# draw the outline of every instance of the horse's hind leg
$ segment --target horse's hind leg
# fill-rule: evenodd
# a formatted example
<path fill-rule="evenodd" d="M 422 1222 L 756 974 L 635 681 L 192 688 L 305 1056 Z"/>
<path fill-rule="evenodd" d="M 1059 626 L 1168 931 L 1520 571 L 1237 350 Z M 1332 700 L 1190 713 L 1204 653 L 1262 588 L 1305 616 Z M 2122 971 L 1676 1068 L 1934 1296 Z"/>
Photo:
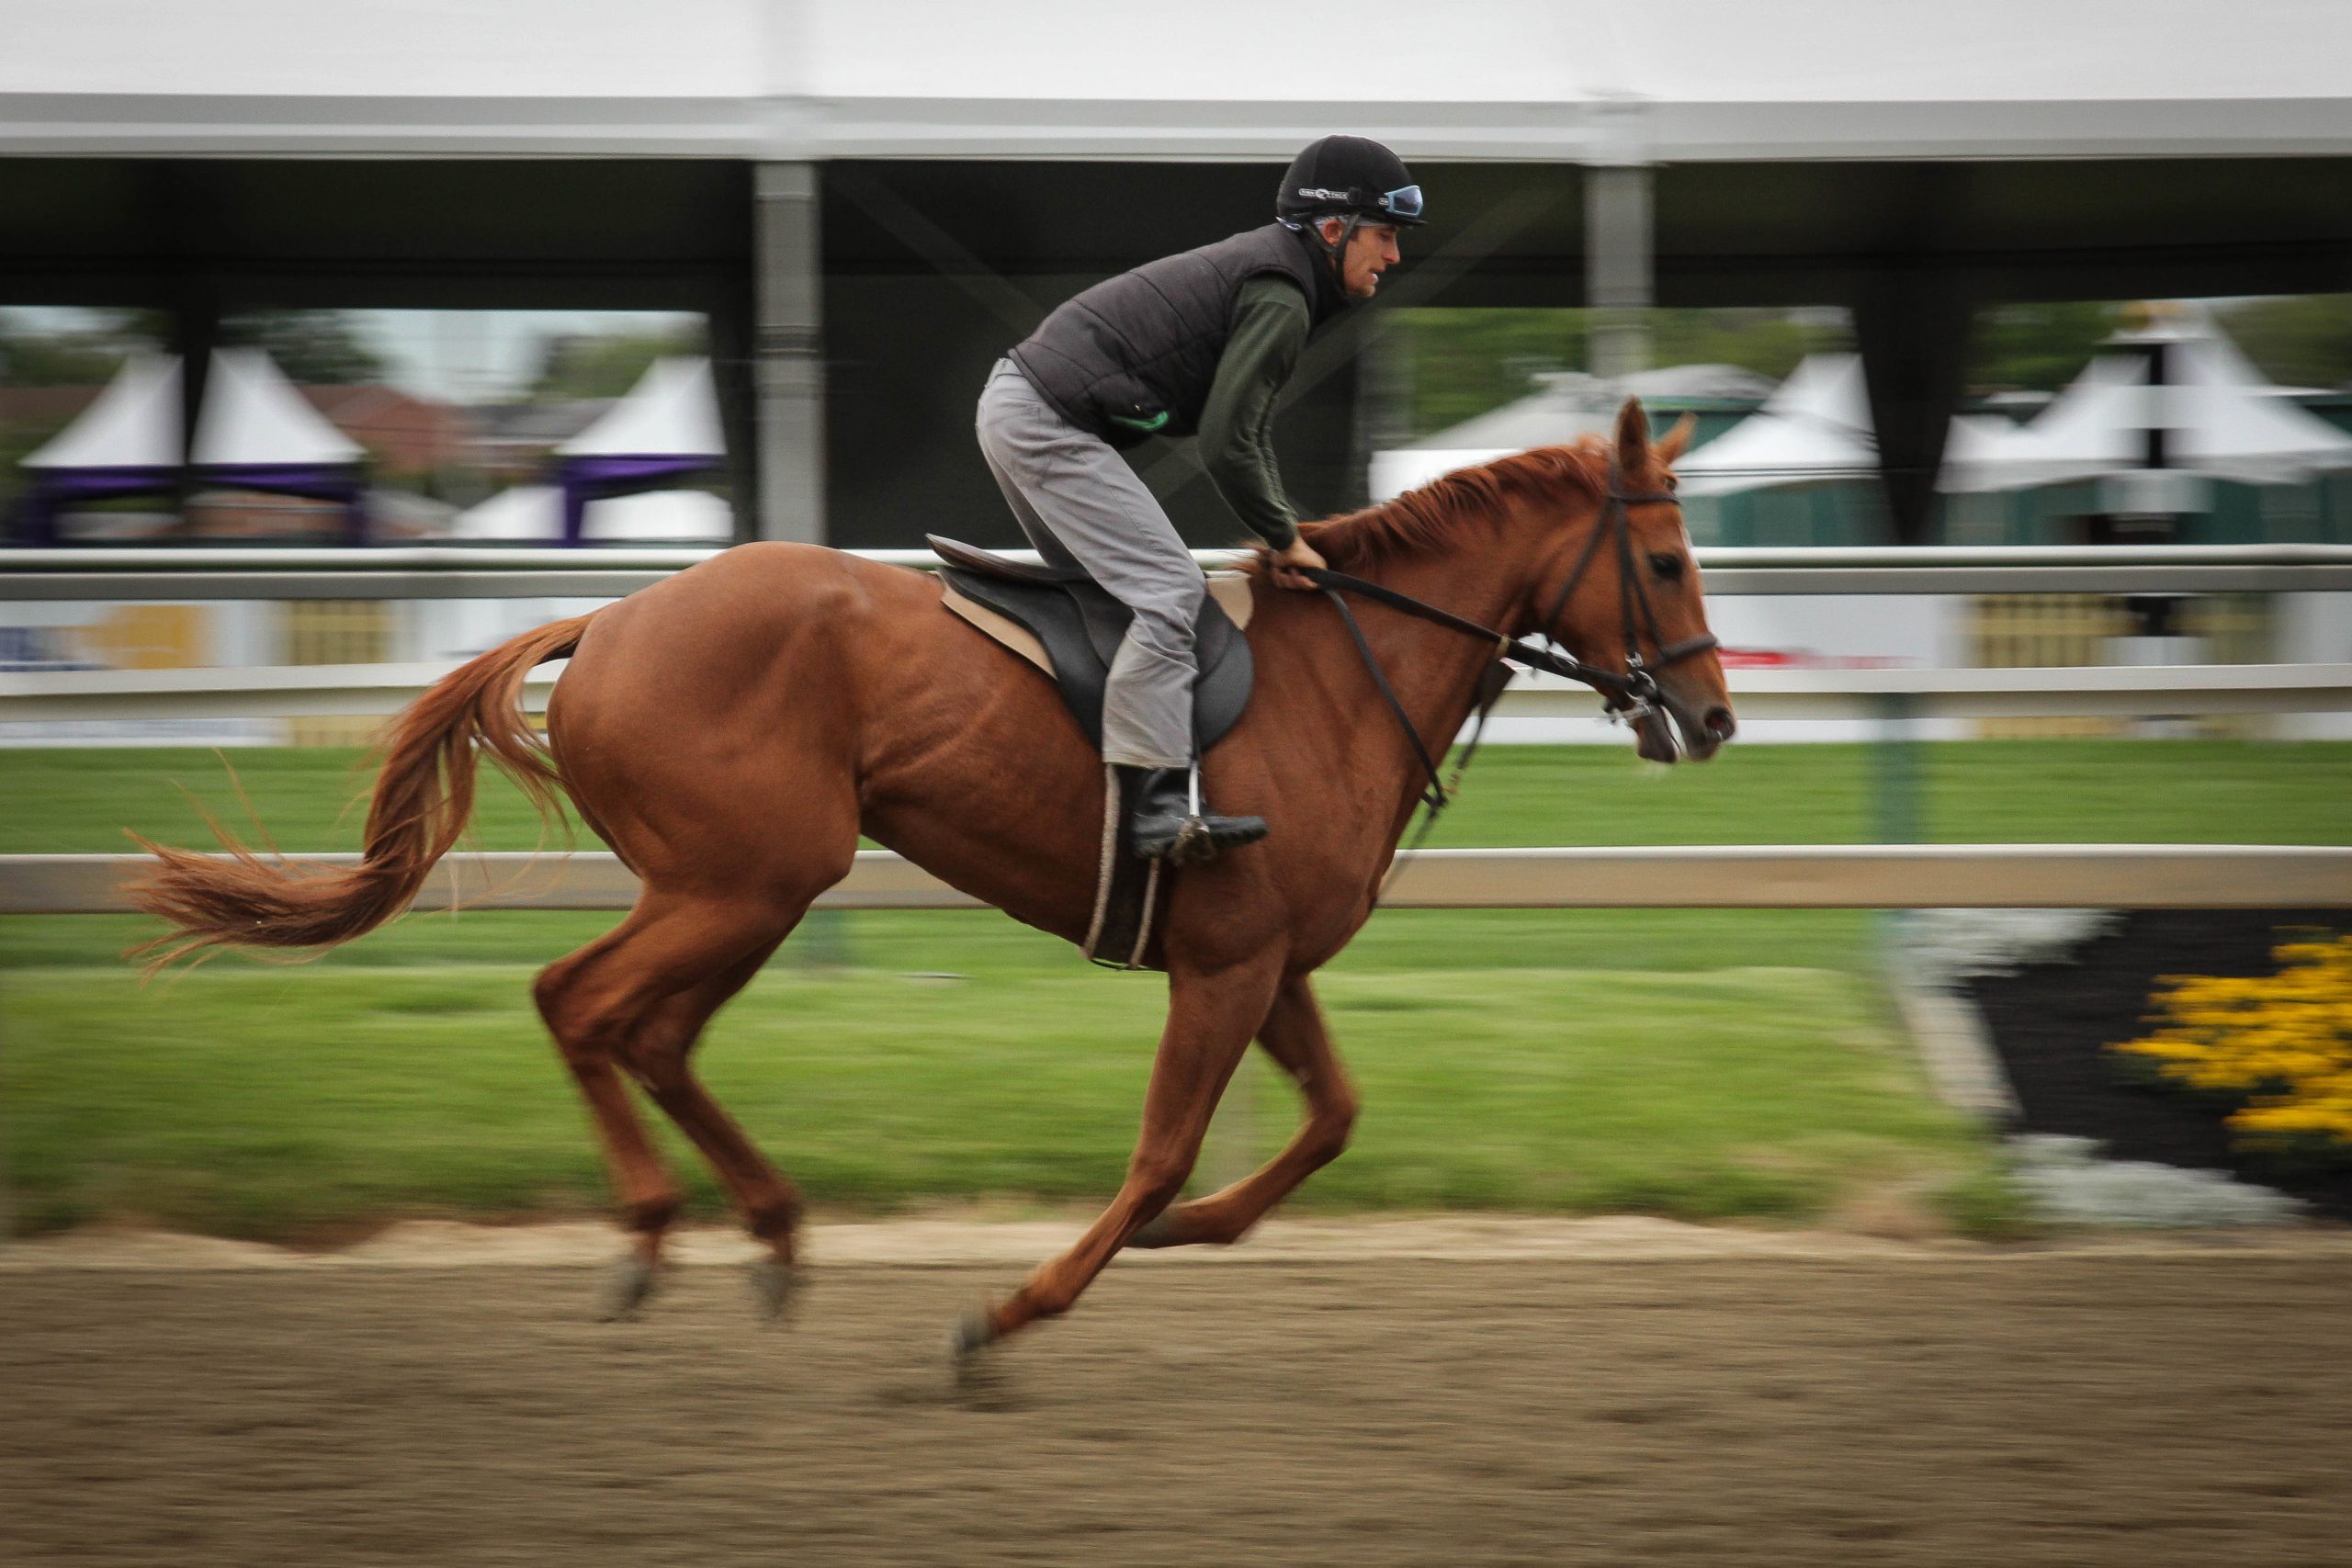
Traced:
<path fill-rule="evenodd" d="M 1358 1098 L 1335 1052 L 1307 976 L 1298 976 L 1284 980 L 1258 1034 L 1259 1044 L 1295 1080 L 1306 1101 L 1306 1118 L 1287 1145 L 1272 1160 L 1250 1176 L 1219 1191 L 1167 1209 L 1127 1242 L 1130 1247 L 1148 1248 L 1204 1243 L 1226 1244 L 1239 1240 L 1275 1205 L 1346 1148 L 1357 1111 Z"/>
<path fill-rule="evenodd" d="M 968 1318 L 958 1329 L 955 1347 L 963 1358 L 1037 1319 L 1063 1314 L 1129 1238 L 1181 1192 L 1218 1100 L 1268 1008 L 1279 974 L 1279 955 L 1204 976 L 1181 970 L 1171 973 L 1170 1011 L 1147 1091 L 1142 1128 L 1125 1182 L 1112 1203 L 1069 1252 L 1041 1267 L 1015 1294 L 991 1311 Z"/>
<path fill-rule="evenodd" d="M 635 1245 L 616 1282 L 606 1315 L 627 1315 L 651 1289 L 664 1234 L 674 1220 L 683 1194 L 655 1152 L 622 1080 L 624 1073 L 644 1082 L 639 1044 L 654 1046 L 658 1060 L 675 1041 L 679 1058 L 712 1012 L 746 980 L 792 923 L 780 912 L 648 892 L 620 927 L 542 972 L 533 988 L 539 1010 L 593 1115 Z"/>
<path fill-rule="evenodd" d="M 651 1097 L 696 1146 L 729 1193 L 747 1229 L 770 1250 L 752 1269 L 753 1284 L 770 1318 L 783 1315 L 796 1281 L 796 1238 L 803 1206 L 797 1191 L 710 1094 L 691 1070 L 690 1053 L 711 1015 L 754 976 L 778 943 L 772 941 L 709 981 L 671 998 L 632 1047 L 632 1072 Z"/>

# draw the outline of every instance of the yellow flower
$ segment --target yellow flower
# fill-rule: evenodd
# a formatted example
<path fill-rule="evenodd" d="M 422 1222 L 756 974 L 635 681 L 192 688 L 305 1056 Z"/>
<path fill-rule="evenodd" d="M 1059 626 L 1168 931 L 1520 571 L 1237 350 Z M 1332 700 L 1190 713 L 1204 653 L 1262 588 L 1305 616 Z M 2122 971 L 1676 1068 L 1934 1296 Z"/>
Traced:
<path fill-rule="evenodd" d="M 2160 1076 L 2199 1090 L 2233 1093 L 2248 1101 L 2228 1119 L 2233 1130 L 2256 1137 L 2316 1138 L 2352 1150 L 2352 936 L 2325 941 L 2284 942 L 2273 949 L 2278 973 L 2264 977 L 2163 976 L 2158 979 L 2151 1032 L 2109 1048 L 2152 1061 Z"/>

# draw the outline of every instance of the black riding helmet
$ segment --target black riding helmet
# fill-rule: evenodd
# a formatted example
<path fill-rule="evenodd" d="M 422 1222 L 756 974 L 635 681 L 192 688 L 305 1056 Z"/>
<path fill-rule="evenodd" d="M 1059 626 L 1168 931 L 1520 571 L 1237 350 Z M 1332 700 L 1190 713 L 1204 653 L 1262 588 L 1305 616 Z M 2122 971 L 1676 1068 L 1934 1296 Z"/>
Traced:
<path fill-rule="evenodd" d="M 1325 217 L 1351 218 L 1356 220 L 1419 227 L 1423 223 L 1421 192 L 1402 161 L 1385 145 L 1365 138 L 1333 134 L 1312 142 L 1295 157 L 1286 173 L 1277 197 L 1277 218 L 1294 227 L 1306 227 Z"/>

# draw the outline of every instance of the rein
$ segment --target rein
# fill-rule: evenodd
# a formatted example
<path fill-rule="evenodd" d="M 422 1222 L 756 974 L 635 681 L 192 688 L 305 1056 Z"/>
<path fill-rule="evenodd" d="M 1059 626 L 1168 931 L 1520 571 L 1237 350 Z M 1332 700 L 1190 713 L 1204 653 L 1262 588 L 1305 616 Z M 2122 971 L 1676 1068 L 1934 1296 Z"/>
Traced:
<path fill-rule="evenodd" d="M 1549 649 L 1519 639 L 1378 583 L 1329 569 L 1294 568 L 1331 599 L 1384 700 L 1410 744 L 1428 781 L 1419 803 L 1428 809 L 1408 852 L 1419 849 L 1454 795 L 1482 738 L 1485 726 L 1513 674 L 1506 660 L 1586 683 L 1602 694 L 1608 714 L 1632 721 L 1656 713 L 1660 692 L 1653 672 L 1718 646 L 1718 638 L 1708 633 L 1670 645 L 1665 643 L 1635 566 L 1628 505 L 1675 502 L 1673 492 L 1626 492 L 1612 459 L 1603 509 L 1571 570 L 1555 592 L 1539 626 Z M 1442 776 L 1438 761 L 1406 712 L 1346 600 L 1350 593 L 1493 645 L 1494 660 L 1480 672 L 1472 735 L 1450 779 Z M 1626 670 L 1623 674 L 1587 663 L 1559 648 L 1556 619 L 1596 558 L 1604 535 L 1613 536 L 1617 547 Z M 1639 649 L 1644 628 L 1659 652 L 1657 666 L 1645 665 Z"/>

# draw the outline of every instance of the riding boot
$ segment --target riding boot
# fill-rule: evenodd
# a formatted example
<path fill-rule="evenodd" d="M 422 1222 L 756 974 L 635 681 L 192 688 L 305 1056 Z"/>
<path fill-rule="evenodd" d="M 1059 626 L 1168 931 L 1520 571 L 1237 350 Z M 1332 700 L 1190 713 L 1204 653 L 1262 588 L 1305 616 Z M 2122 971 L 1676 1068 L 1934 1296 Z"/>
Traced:
<path fill-rule="evenodd" d="M 1196 770 L 1182 768 L 1148 769 L 1122 766 L 1117 770 L 1127 784 L 1131 840 L 1135 852 L 1145 859 L 1164 859 L 1172 864 L 1200 863 L 1227 849 L 1261 840 L 1269 830 L 1263 818 L 1256 816 L 1216 816 L 1199 800 L 1195 784 Z"/>

